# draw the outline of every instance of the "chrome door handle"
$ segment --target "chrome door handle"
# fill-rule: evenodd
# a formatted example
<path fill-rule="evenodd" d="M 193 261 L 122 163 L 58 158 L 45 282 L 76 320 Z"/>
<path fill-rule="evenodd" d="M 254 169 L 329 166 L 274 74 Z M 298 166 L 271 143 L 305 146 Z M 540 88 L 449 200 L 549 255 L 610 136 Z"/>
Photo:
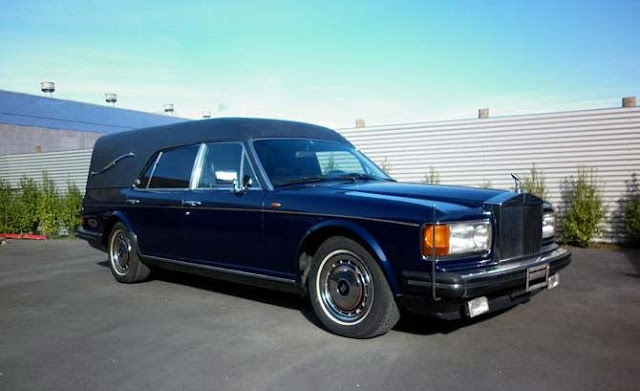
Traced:
<path fill-rule="evenodd" d="M 127 204 L 131 204 L 133 205 L 138 204 L 141 202 L 137 199 L 127 199 L 126 202 Z"/>
<path fill-rule="evenodd" d="M 183 205 L 188 206 L 194 207 L 197 206 L 201 205 L 201 203 L 200 201 L 196 201 L 186 200 L 187 201 L 183 201 Z"/>

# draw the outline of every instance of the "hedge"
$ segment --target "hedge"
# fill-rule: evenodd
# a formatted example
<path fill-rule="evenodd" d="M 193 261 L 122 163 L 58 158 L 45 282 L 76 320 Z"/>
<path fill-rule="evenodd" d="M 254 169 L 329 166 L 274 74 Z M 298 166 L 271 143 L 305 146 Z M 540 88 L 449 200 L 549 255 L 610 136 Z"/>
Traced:
<path fill-rule="evenodd" d="M 42 234 L 51 237 L 59 237 L 75 232 L 81 223 L 80 212 L 83 197 L 81 191 L 73 184 L 68 184 L 65 192 L 58 191 L 53 180 L 51 180 L 45 171 L 42 176 L 42 180 L 38 182 L 31 178 L 21 177 L 18 189 L 13 189 L 7 181 L 0 179 L 0 233 Z"/>

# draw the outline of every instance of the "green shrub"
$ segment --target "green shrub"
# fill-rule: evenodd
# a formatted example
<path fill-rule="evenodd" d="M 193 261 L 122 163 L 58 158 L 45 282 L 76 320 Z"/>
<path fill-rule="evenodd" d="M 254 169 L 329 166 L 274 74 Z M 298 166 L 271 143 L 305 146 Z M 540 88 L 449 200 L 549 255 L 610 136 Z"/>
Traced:
<path fill-rule="evenodd" d="M 431 166 L 430 169 L 429 173 L 424 175 L 422 182 L 426 184 L 440 184 L 440 176 L 433 166 Z"/>
<path fill-rule="evenodd" d="M 40 196 L 40 190 L 38 184 L 31 178 L 24 176 L 20 179 L 19 191 L 16 199 L 15 206 L 15 210 L 18 232 L 21 233 L 37 233 L 39 224 L 37 214 Z"/>
<path fill-rule="evenodd" d="M 533 194 L 541 199 L 546 200 L 547 196 L 547 190 L 545 182 L 545 178 L 543 174 L 537 170 L 534 163 L 532 163 L 532 167 L 529 172 L 529 176 L 525 177 L 523 184 L 523 191 L 529 193 Z"/>
<path fill-rule="evenodd" d="M 31 178 L 22 177 L 18 189 L 12 189 L 6 181 L 0 179 L 0 232 L 11 233 L 22 233 L 43 234 L 53 238 L 66 231 L 70 233 L 74 232 L 81 223 L 79 212 L 81 208 L 83 196 L 78 187 L 72 184 L 68 184 L 65 194 L 61 194 L 56 188 L 54 181 L 49 178 L 48 174 L 44 171 L 40 184 Z"/>
<path fill-rule="evenodd" d="M 583 247 L 589 246 L 594 237 L 601 233 L 601 229 L 600 224 L 605 214 L 600 186 L 597 177 L 597 169 L 582 167 L 578 168 L 577 179 L 571 178 L 567 181 L 569 188 L 569 199 L 568 208 L 562 220 L 562 237 L 565 242 Z"/>
<path fill-rule="evenodd" d="M 59 194 L 53 181 L 49 178 L 46 172 L 42 175 L 42 181 L 39 190 L 39 194 L 36 211 L 36 218 L 38 222 L 38 229 L 39 233 L 49 236 L 57 236 L 62 227 L 62 219 L 64 208 Z"/>
<path fill-rule="evenodd" d="M 640 187 L 637 176 L 634 172 L 631 180 L 627 184 L 627 198 L 625 201 L 623 210 L 624 214 L 624 222 L 626 233 L 626 238 L 628 243 L 633 246 L 640 246 Z"/>
<path fill-rule="evenodd" d="M 8 181 L 0 179 L 0 233 L 8 233 L 15 232 L 16 217 L 15 214 L 15 194 Z"/>
<path fill-rule="evenodd" d="M 75 232 L 81 223 L 80 211 L 82 206 L 83 196 L 81 192 L 75 184 L 68 183 L 66 192 L 62 199 L 63 209 L 63 214 L 61 219 L 65 228 L 71 233 Z"/>

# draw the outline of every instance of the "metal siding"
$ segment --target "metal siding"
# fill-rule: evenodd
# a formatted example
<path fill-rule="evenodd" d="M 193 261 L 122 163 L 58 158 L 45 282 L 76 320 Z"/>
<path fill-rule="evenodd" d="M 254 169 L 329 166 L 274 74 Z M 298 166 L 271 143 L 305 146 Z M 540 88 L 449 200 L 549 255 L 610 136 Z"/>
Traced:
<path fill-rule="evenodd" d="M 55 183 L 58 189 L 62 191 L 66 189 L 68 183 L 74 183 L 84 194 L 91 159 L 92 149 L 77 150 L 57 152 L 40 153 L 0 156 L 0 178 L 4 179 L 9 181 L 12 187 L 18 187 L 20 179 L 23 175 L 34 179 L 40 182 L 43 172 L 46 171 L 48 175 Z"/>
<path fill-rule="evenodd" d="M 380 165 L 386 158 L 391 165 L 391 175 L 400 181 L 421 182 L 432 166 L 438 172 L 442 184 L 480 186 L 488 180 L 494 188 L 513 189 L 513 183 L 509 172 L 515 172 L 525 178 L 533 162 L 545 177 L 550 200 L 562 214 L 565 206 L 562 197 L 562 182 L 576 173 L 577 167 L 583 165 L 597 168 L 602 187 L 607 213 L 602 240 L 617 241 L 623 237 L 622 223 L 612 217 L 619 212 L 619 202 L 626 194 L 626 180 L 631 179 L 632 173 L 640 174 L 640 107 L 634 107 L 479 119 L 414 123 L 342 129 L 338 131 Z"/>

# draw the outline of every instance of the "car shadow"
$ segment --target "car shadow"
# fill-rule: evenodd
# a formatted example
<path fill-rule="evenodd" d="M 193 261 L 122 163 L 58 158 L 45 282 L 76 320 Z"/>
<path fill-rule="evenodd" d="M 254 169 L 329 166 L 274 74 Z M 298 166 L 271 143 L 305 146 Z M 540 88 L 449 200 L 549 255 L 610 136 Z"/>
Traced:
<path fill-rule="evenodd" d="M 104 268 L 109 268 L 109 265 L 108 260 L 104 260 L 104 261 L 97 262 L 96 264 L 99 266 L 106 267 Z"/>
<path fill-rule="evenodd" d="M 403 312 L 401 317 L 394 329 L 396 331 L 419 335 L 448 334 L 455 332 L 459 330 L 501 315 L 514 307 L 510 307 L 473 318 L 466 318 L 455 320 L 444 320 L 426 316 L 417 315 L 407 312 Z"/>
<path fill-rule="evenodd" d="M 324 328 L 316 317 L 311 306 L 306 298 L 290 293 L 273 290 L 201 276 L 180 272 L 157 269 L 153 269 L 152 280 L 162 281 L 170 283 L 178 284 L 212 292 L 236 297 L 290 309 L 299 310 L 305 318 L 318 327 Z M 98 265 L 109 269 L 109 262 L 106 260 L 97 262 Z"/>
<path fill-rule="evenodd" d="M 308 321 L 317 327 L 327 331 L 315 314 L 308 298 L 289 293 L 201 276 L 178 272 L 156 269 L 153 273 L 153 280 L 177 284 L 249 300 L 299 311 Z M 448 334 L 499 315 L 510 309 L 505 309 L 471 319 L 448 321 L 417 315 L 402 310 L 400 321 L 392 329 L 397 332 L 421 335 Z M 109 264 L 106 260 L 95 263 L 99 266 L 109 268 Z"/>

